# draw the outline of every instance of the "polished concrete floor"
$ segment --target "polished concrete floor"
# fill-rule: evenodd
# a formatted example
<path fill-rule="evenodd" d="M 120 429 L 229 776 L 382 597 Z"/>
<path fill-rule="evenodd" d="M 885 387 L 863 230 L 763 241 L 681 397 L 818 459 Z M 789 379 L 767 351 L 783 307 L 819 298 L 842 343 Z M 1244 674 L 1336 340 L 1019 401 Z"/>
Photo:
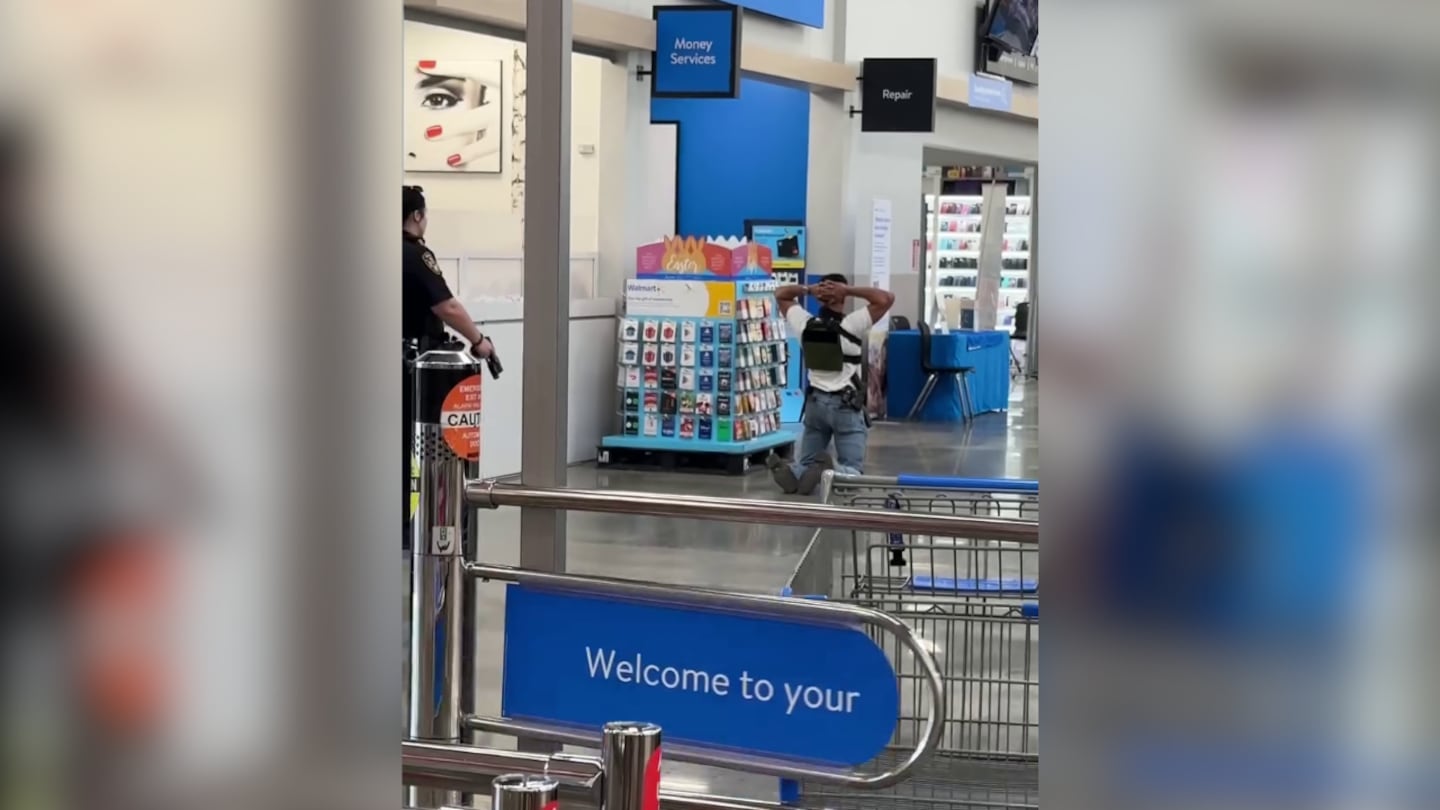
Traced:
<path fill-rule="evenodd" d="M 813 529 L 725 524 L 676 519 L 572 513 L 567 518 L 567 568 L 572 573 L 605 575 L 667 583 L 776 594 L 783 587 L 814 533 Z M 970 426 L 877 422 L 870 435 L 866 473 L 880 475 L 914 473 L 984 477 L 1033 478 L 1038 476 L 1038 388 L 1034 382 L 1015 386 L 1009 412 L 980 415 Z M 601 472 L 589 464 L 572 467 L 567 480 L 570 486 L 774 500 L 798 498 L 782 495 L 762 468 L 745 477 L 642 472 Z M 498 713 L 503 637 L 503 597 L 501 585 L 478 584 L 475 596 L 482 622 L 479 630 L 476 705 L 481 713 Z M 671 789 L 775 799 L 777 780 L 666 763 L 665 784 Z M 518 563 L 518 510 L 508 508 L 482 513 L 478 555 L 484 561 L 505 564 Z M 482 738 L 486 745 L 509 746 L 504 739 Z"/>

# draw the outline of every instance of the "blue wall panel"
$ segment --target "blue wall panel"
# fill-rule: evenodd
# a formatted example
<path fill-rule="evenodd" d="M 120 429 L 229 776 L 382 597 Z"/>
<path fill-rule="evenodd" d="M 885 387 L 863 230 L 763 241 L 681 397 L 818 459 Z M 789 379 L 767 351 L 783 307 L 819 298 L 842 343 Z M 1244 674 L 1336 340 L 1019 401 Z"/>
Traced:
<path fill-rule="evenodd" d="M 651 103 L 651 121 L 678 123 L 676 182 L 677 233 L 684 235 L 744 235 L 744 219 L 806 219 L 810 92 L 743 76 L 738 99 L 654 99 Z"/>
<path fill-rule="evenodd" d="M 824 28 L 824 0 L 720 0 L 729 4 L 752 10 L 811 27 Z"/>

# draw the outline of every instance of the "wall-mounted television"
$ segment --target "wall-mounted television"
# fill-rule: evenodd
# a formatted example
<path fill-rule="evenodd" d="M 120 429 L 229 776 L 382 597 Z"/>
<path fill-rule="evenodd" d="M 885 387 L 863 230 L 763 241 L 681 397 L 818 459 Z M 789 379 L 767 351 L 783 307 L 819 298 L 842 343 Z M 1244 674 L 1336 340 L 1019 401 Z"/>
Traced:
<path fill-rule="evenodd" d="M 1002 76 L 1021 83 L 1038 84 L 1038 22 L 1039 0 L 992 0 L 987 13 L 980 16 L 977 34 L 976 71 Z"/>
<path fill-rule="evenodd" d="M 773 274 L 779 280 L 798 283 L 806 264 L 806 230 L 803 220 L 780 220 L 746 219 L 745 232 L 748 239 L 771 249 Z"/>

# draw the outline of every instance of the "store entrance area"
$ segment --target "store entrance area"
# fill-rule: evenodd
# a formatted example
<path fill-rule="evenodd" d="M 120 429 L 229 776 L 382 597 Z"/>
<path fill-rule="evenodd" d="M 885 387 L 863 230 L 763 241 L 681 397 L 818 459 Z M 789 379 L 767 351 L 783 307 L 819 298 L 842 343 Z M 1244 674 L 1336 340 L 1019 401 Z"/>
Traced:
<path fill-rule="evenodd" d="M 566 522 L 567 572 L 766 595 L 781 594 L 817 536 L 814 528 L 747 525 L 686 519 L 572 512 Z M 1039 476 L 1039 383 L 1016 384 L 1007 412 L 983 414 L 970 423 L 877 422 L 870 433 L 867 473 L 879 476 L 916 475 L 1033 480 Z M 782 495 L 764 473 L 736 476 L 600 470 L 593 463 L 570 466 L 566 483 L 570 488 L 637 491 L 686 496 L 739 498 L 759 502 L 799 502 L 811 499 Z M 676 762 L 665 763 L 665 786 L 671 790 L 770 801 L 776 798 L 775 778 Z M 505 635 L 502 623 L 480 623 L 474 655 L 482 664 L 475 680 L 474 707 L 481 713 L 499 714 L 503 702 L 499 663 L 505 657 Z M 519 564 L 520 509 L 506 508 L 485 515 L 484 536 L 487 561 L 507 565 Z M 504 590 L 481 584 L 475 588 L 476 610 L 482 615 L 503 615 Z M 483 745 L 505 745 L 506 738 L 481 734 L 477 742 Z"/>

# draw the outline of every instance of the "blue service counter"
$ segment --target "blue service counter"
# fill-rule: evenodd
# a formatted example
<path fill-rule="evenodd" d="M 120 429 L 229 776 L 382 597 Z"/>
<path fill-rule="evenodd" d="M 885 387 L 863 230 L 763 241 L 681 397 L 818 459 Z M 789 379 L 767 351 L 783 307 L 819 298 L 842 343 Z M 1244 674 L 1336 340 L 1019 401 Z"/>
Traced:
<path fill-rule="evenodd" d="M 938 366 L 970 366 L 975 369 L 970 378 L 973 405 L 976 413 L 1007 410 L 1010 391 L 1010 337 L 1004 330 L 987 331 L 958 331 L 945 334 L 933 333 L 931 344 L 931 364 Z M 920 356 L 920 335 L 917 329 L 889 332 L 886 350 L 886 406 L 888 419 L 905 419 L 925 383 Z M 962 415 L 956 379 L 941 379 L 919 416 L 922 421 L 961 421 Z"/>

